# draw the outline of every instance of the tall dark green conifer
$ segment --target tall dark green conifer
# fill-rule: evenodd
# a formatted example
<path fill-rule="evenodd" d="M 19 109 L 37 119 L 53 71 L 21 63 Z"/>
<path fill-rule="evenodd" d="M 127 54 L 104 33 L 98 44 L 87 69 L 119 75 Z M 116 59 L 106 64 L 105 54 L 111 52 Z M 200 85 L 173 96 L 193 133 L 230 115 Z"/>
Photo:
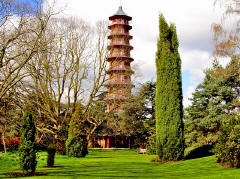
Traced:
<path fill-rule="evenodd" d="M 21 129 L 21 136 L 19 149 L 19 153 L 20 167 L 26 175 L 33 175 L 35 171 L 37 163 L 36 158 L 36 152 L 35 135 L 36 129 L 34 124 L 34 120 L 31 113 L 27 111 L 23 117 L 23 123 Z"/>
<path fill-rule="evenodd" d="M 159 17 L 159 26 L 160 36 L 158 40 L 158 48 L 156 54 L 157 81 L 156 84 L 156 96 L 155 100 L 156 108 L 156 148 L 159 159 L 163 161 L 170 160 L 179 160 L 183 158 L 184 154 L 184 136 L 183 117 L 182 94 L 181 67 L 181 61 L 180 56 L 178 52 L 178 46 L 179 46 L 176 32 L 176 28 L 174 24 L 168 25 L 165 19 L 162 14 Z"/>

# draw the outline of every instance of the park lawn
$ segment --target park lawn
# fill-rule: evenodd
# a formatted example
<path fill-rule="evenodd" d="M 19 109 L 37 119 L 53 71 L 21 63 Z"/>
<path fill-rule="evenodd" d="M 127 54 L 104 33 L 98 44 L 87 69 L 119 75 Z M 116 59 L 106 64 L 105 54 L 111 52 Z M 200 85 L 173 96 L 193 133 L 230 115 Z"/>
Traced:
<path fill-rule="evenodd" d="M 216 158 L 213 156 L 191 160 L 161 164 L 150 162 L 151 159 L 156 156 L 143 154 L 137 154 L 135 150 L 89 150 L 89 155 L 84 158 L 72 158 L 62 155 L 56 155 L 55 166 L 63 166 L 58 168 L 43 168 L 46 164 L 46 159 L 47 157 L 45 152 L 38 153 L 38 165 L 37 172 L 47 172 L 48 176 L 37 176 L 38 179 L 43 178 L 115 178 L 161 178 L 180 179 L 182 178 L 187 179 L 191 178 L 226 179 L 240 179 L 240 169 L 223 168 L 216 163 Z M 20 172 L 16 153 L 10 153 L 7 155 L 0 153 L 0 178 L 5 178 L 4 173 Z M 36 178 L 36 177 L 26 177 L 29 178 Z"/>

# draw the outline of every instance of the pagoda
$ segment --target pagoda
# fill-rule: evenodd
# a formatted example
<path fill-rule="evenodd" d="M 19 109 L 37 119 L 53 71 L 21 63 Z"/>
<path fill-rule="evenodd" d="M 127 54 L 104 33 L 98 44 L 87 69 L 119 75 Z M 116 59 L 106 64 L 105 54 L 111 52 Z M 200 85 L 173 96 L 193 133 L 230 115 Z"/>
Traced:
<path fill-rule="evenodd" d="M 111 43 L 107 47 L 110 53 L 109 57 L 106 59 L 109 63 L 109 68 L 107 72 L 109 76 L 109 80 L 105 86 L 107 87 L 108 91 L 106 98 L 107 108 L 107 112 L 113 111 L 116 113 L 122 113 L 121 104 L 127 101 L 131 95 L 131 90 L 134 86 L 131 81 L 131 75 L 134 73 L 131 68 L 131 64 L 134 60 L 130 55 L 130 51 L 134 48 L 129 44 L 132 37 L 128 32 L 133 28 L 129 24 L 133 17 L 128 16 L 123 10 L 121 5 L 118 10 L 114 15 L 109 17 L 111 23 L 108 27 L 110 30 L 110 34 L 108 37 Z"/>

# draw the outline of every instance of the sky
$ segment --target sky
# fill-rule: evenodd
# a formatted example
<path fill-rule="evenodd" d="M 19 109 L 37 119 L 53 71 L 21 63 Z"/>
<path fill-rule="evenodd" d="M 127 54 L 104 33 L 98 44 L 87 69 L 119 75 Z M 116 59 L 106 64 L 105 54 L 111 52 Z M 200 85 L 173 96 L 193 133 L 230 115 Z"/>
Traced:
<path fill-rule="evenodd" d="M 215 22 L 220 22 L 221 12 L 220 8 L 214 7 L 213 0 L 141 0 L 61 0 L 45 0 L 44 5 L 55 3 L 56 12 L 59 9 L 63 10 L 58 16 L 73 16 L 81 18 L 93 25 L 100 20 L 108 20 L 108 17 L 114 14 L 121 4 L 125 13 L 132 17 L 132 29 L 130 33 L 133 37 L 131 44 L 134 48 L 130 55 L 136 60 L 132 64 L 138 64 L 142 79 L 138 80 L 142 83 L 150 80 L 154 81 L 156 78 L 155 59 L 155 55 L 157 48 L 157 40 L 159 35 L 158 22 L 159 14 L 163 13 L 167 21 L 176 24 L 179 41 L 179 51 L 182 62 L 182 68 L 184 107 L 186 107 L 192 103 L 189 100 L 196 87 L 204 79 L 204 70 L 210 67 L 213 56 L 213 49 L 211 25 Z"/>

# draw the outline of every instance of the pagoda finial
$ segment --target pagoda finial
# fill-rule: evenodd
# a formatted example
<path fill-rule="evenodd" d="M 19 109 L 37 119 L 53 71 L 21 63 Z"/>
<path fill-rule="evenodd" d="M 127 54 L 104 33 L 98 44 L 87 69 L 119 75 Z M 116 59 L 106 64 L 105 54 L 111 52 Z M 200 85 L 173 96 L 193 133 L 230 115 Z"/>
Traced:
<path fill-rule="evenodd" d="M 109 20 L 112 20 L 118 18 L 124 18 L 128 20 L 128 21 L 132 20 L 132 17 L 128 16 L 123 10 L 122 6 L 119 6 L 117 12 L 111 16 L 110 15 Z"/>

